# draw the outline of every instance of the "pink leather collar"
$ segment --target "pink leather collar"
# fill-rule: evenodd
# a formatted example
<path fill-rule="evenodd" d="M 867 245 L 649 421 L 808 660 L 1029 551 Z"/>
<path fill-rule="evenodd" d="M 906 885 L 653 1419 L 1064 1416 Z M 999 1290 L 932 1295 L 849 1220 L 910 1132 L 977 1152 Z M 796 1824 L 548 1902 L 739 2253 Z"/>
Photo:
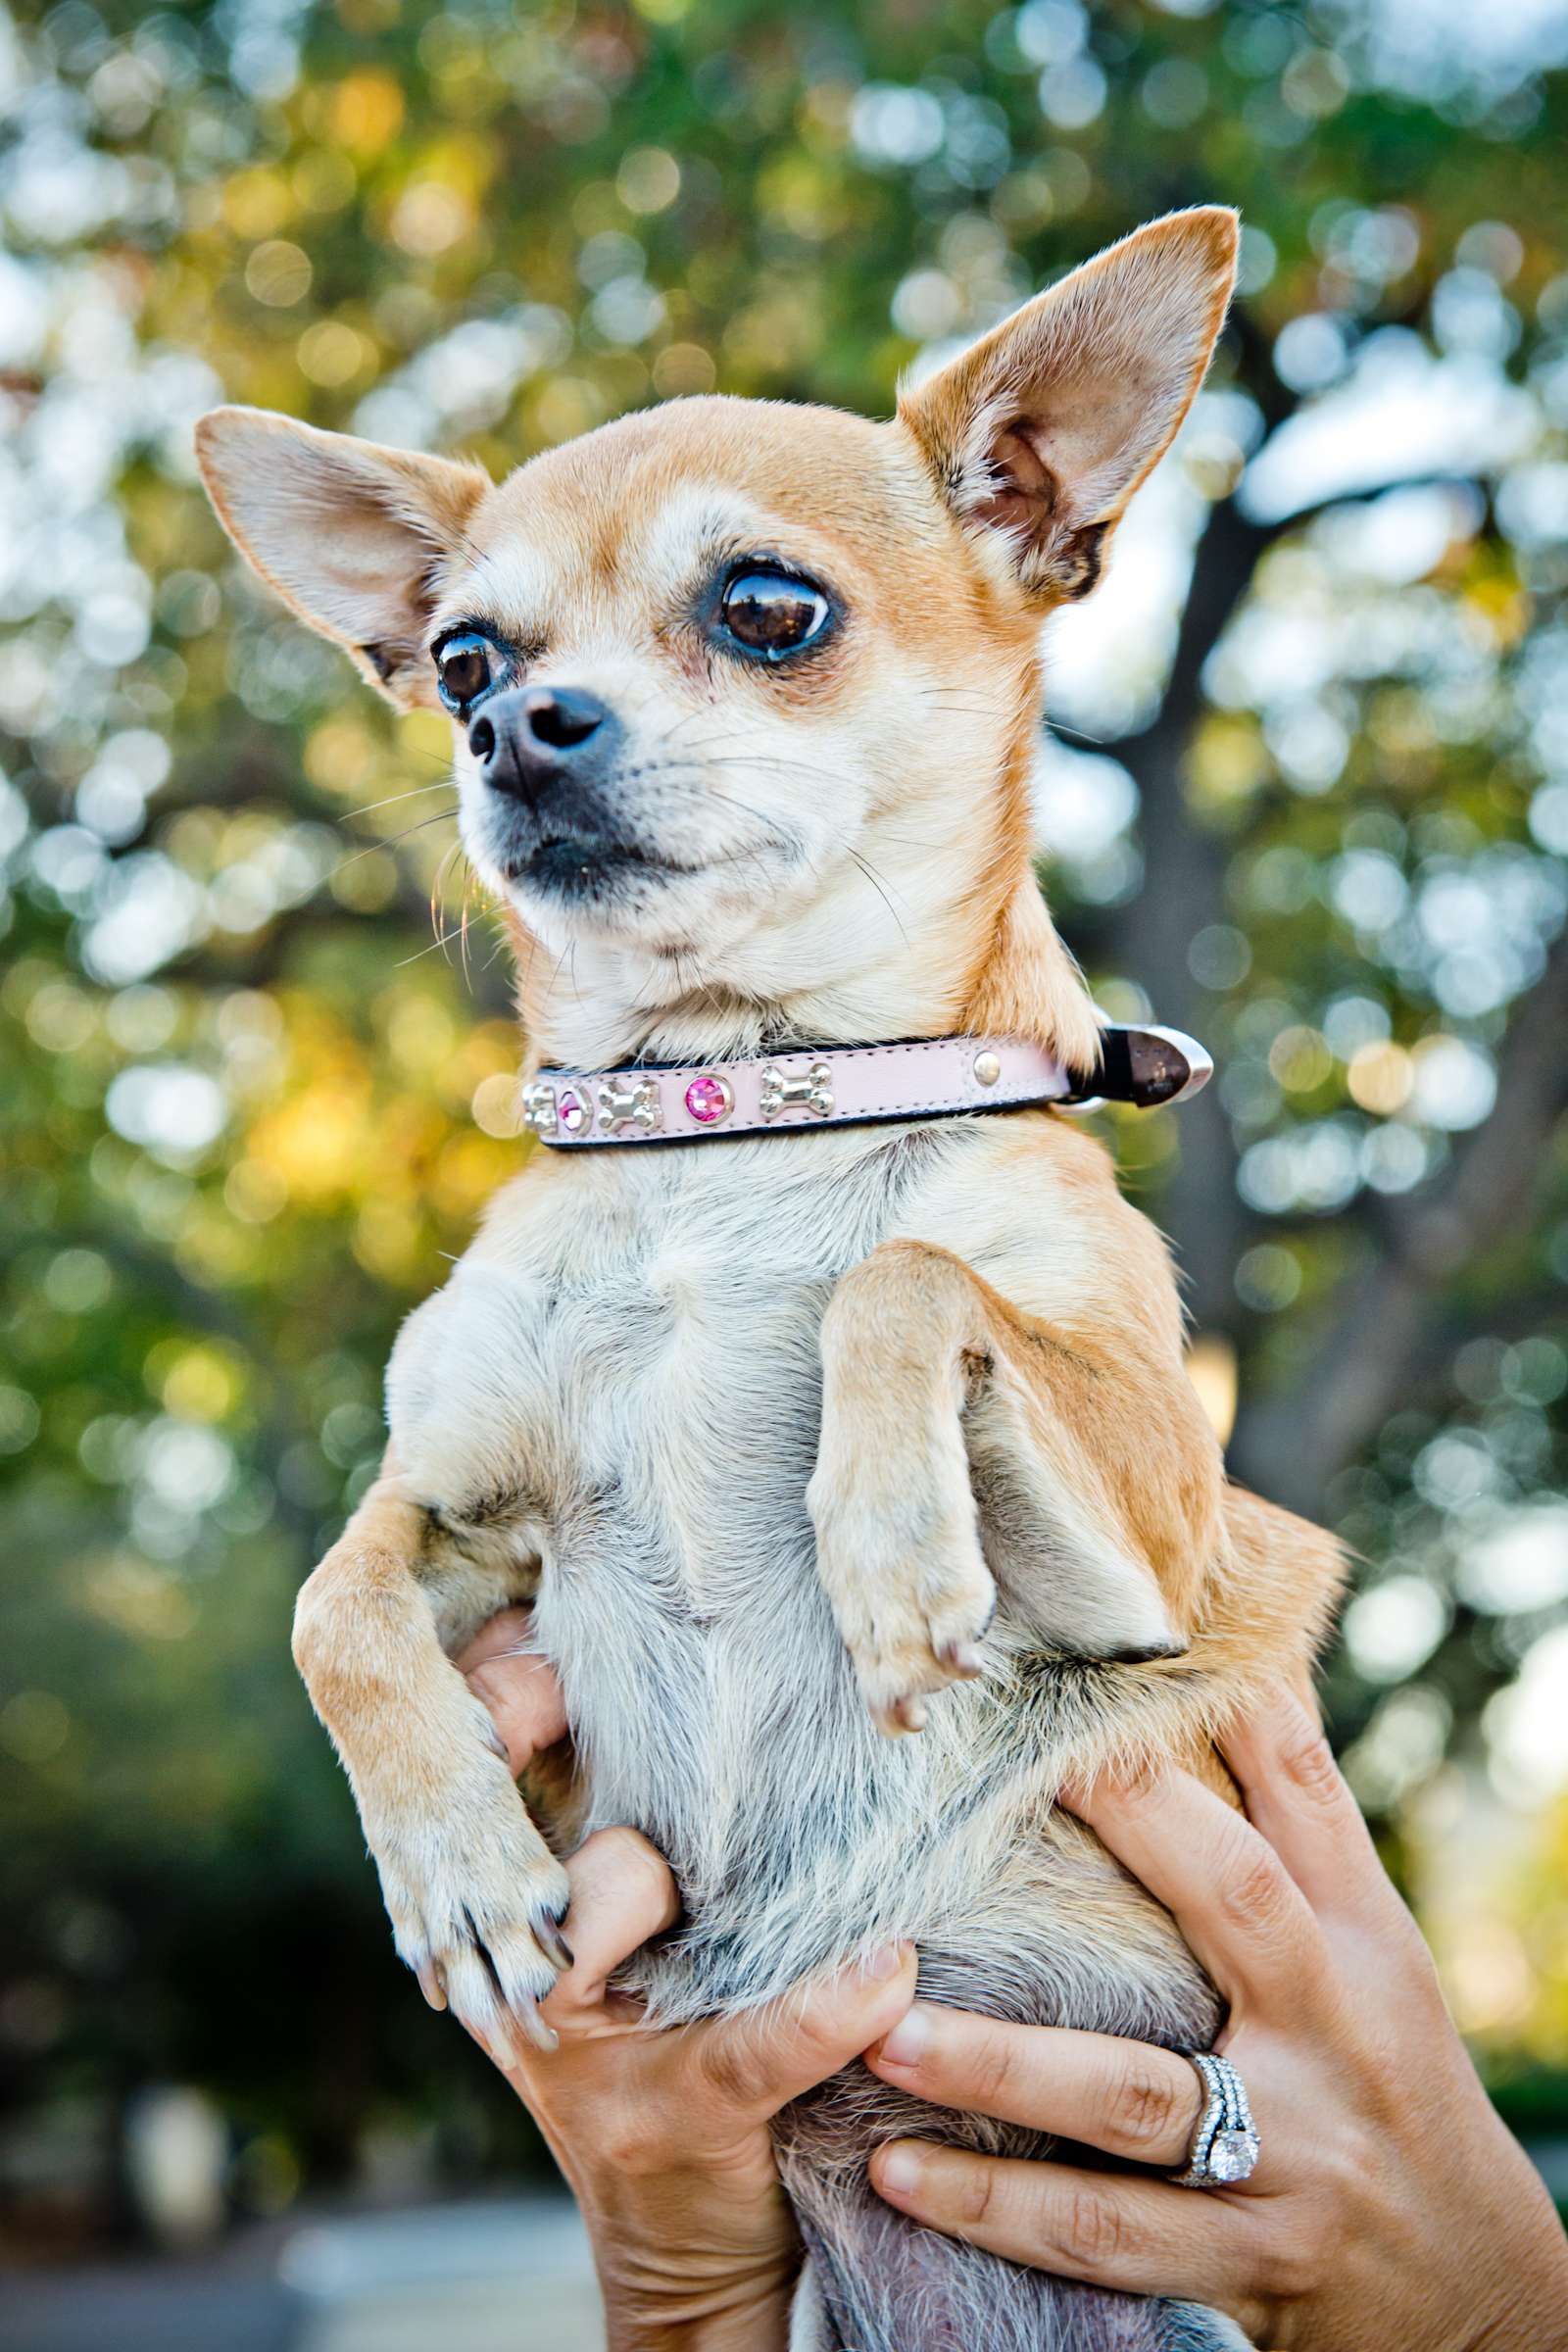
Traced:
<path fill-rule="evenodd" d="M 632 1064 L 584 1074 L 544 1069 L 523 1092 L 524 1121 L 545 1144 L 564 1149 L 683 1142 L 1056 1104 L 1082 1110 L 1111 1099 L 1149 1105 L 1178 1101 L 1199 1091 L 1212 1071 L 1211 1059 L 1196 1041 L 1167 1028 L 1109 1026 L 1102 1034 L 1101 1064 L 1090 1079 L 1081 1082 L 1039 1046 L 1015 1038 L 958 1037 L 858 1047 L 812 1049 L 703 1065 Z"/>

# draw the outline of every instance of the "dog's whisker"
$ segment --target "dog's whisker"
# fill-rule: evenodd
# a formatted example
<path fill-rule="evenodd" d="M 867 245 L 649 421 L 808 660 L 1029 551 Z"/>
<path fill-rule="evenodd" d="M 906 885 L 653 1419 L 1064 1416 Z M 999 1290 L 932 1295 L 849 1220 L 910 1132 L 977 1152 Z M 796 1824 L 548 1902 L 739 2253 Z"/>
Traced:
<path fill-rule="evenodd" d="M 332 869 L 334 878 L 347 870 L 362 859 L 393 847 L 431 826 L 449 821 L 454 811 L 442 810 L 409 825 L 392 834 L 378 838 L 358 851 L 347 856 Z"/>
<path fill-rule="evenodd" d="M 363 805 L 342 812 L 333 820 L 340 825 L 347 825 L 375 812 L 420 795 L 444 789 L 451 789 L 454 794 L 454 808 L 458 802 L 456 786 L 449 775 L 440 779 L 413 787 L 370 804 Z"/>

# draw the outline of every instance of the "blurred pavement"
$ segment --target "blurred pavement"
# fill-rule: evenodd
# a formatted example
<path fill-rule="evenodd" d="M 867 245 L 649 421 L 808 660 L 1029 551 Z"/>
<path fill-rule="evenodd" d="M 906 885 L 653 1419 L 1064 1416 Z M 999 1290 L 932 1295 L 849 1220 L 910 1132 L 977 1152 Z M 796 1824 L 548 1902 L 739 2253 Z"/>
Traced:
<path fill-rule="evenodd" d="M 604 2329 L 585 2233 L 570 2202 L 555 2197 L 457 2204 L 400 2212 L 325 2217 L 287 2230 L 252 2233 L 206 2257 L 13 2276 L 0 2284 L 0 2352 L 603 2352 Z"/>
<path fill-rule="evenodd" d="M 282 2247 L 278 2274 L 306 2307 L 290 2352 L 603 2352 L 604 2329 L 586 2235 L 573 2206 L 560 2200 L 457 2206 L 317 2225 L 299 2232 Z"/>

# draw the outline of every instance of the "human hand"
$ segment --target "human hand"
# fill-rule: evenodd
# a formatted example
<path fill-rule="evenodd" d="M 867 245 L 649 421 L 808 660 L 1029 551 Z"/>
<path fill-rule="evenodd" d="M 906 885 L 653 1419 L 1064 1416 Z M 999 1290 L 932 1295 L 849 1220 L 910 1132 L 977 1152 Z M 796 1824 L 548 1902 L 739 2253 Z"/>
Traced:
<path fill-rule="evenodd" d="M 502 2069 L 532 2114 L 577 2198 L 592 2239 L 606 2305 L 611 2352 L 750 2352 L 784 2343 L 801 2248 L 773 2160 L 767 2121 L 792 2098 L 839 2070 L 896 2023 L 913 1998 L 913 1950 L 889 1947 L 858 1967 L 744 2015 L 662 2032 L 648 2032 L 636 2003 L 606 1989 L 616 1966 L 679 1916 L 675 1883 L 657 1849 L 630 1828 L 597 1831 L 565 1864 L 572 1891 L 564 1926 L 573 1961 L 540 2008 L 560 2046 Z M 514 1610 L 494 1620 L 459 1661 L 497 1725 L 515 1773 L 567 1730 L 560 1687 L 548 1663 L 527 1651 L 527 1613 Z"/>
<path fill-rule="evenodd" d="M 1107 1846 L 1167 1907 L 1231 2006 L 1219 2045 L 1245 2081 L 1262 2144 L 1252 2179 L 1235 2189 L 1193 2191 L 1156 2179 L 993 2158 L 909 2140 L 888 2143 L 872 2158 L 872 2180 L 885 2199 L 923 2223 L 1017 2261 L 1113 2288 L 1191 2299 L 1229 2313 L 1257 2343 L 1303 2352 L 1563 2352 L 1568 2345 L 1568 2245 L 1536 2171 L 1494 2114 L 1450 2021 L 1425 1944 L 1382 1868 L 1356 1806 L 1319 1732 L 1296 1698 L 1284 1694 L 1224 1743 L 1250 1820 L 1187 1773 L 1173 1768 L 1128 1785 L 1101 1781 L 1072 1803 Z M 1181 2055 L 1084 2032 L 1012 2026 L 920 2002 L 866 2059 L 881 2078 L 936 2103 L 1018 2122 L 1164 2171 L 1182 2166 L 1201 2103 L 1197 2072 Z"/>

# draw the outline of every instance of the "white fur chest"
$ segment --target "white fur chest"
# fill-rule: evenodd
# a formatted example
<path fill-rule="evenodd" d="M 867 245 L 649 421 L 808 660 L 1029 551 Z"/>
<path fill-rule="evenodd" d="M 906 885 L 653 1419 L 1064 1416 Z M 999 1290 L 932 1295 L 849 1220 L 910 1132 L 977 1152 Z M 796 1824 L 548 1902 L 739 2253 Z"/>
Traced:
<path fill-rule="evenodd" d="M 804 1495 L 816 1443 L 817 1327 L 835 1281 L 885 1235 L 932 1143 L 901 1132 L 833 1136 L 538 1164 L 495 1200 L 481 1235 L 443 1290 L 408 1320 L 388 1371 L 389 1416 L 400 1465 L 418 1494 L 456 1526 L 501 1530 L 568 1579 L 606 1548 L 634 1555 L 640 1575 L 664 1601 L 706 1619 L 745 1607 L 759 1543 L 776 1544 L 790 1522 L 805 1528 Z"/>

